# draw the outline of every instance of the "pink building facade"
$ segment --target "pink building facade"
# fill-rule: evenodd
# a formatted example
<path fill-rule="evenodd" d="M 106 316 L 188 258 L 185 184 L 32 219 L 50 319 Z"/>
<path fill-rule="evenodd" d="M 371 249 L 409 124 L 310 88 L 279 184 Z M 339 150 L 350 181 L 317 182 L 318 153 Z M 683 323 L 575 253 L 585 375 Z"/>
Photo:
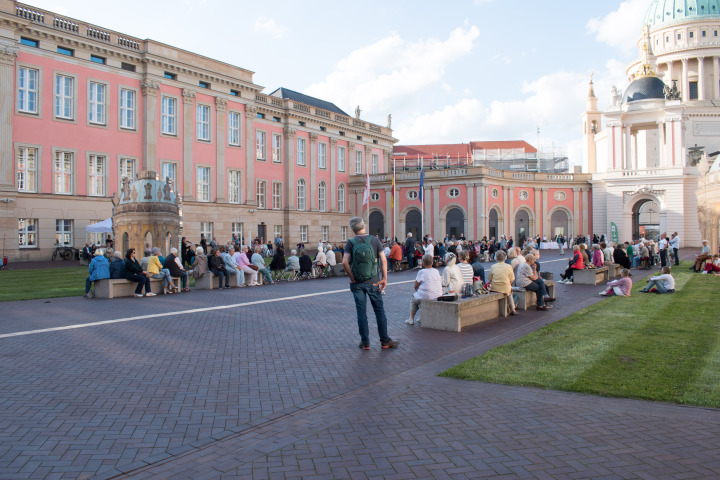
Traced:
<path fill-rule="evenodd" d="M 351 211 L 350 178 L 369 171 L 380 175 L 388 171 L 394 140 L 391 129 L 346 114 L 334 104 L 282 88 L 265 95 L 253 81 L 253 72 L 150 40 L 142 40 L 9 0 L 0 0 L 0 202 L 0 232 L 6 237 L 6 254 L 12 260 L 48 259 L 56 243 L 81 248 L 86 241 L 103 241 L 85 234 L 85 226 L 112 216 L 112 198 L 118 191 L 123 177 L 134 178 L 140 171 L 156 171 L 161 178 L 170 178 L 182 199 L 182 235 L 198 242 L 201 233 L 225 243 L 234 233 L 245 238 L 282 236 L 289 243 L 345 240 Z"/>

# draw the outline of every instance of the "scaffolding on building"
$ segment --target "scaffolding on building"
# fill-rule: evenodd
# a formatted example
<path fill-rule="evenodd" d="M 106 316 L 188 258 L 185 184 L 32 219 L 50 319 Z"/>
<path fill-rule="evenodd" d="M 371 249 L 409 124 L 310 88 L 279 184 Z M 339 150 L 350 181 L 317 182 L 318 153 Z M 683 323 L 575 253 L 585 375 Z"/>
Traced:
<path fill-rule="evenodd" d="M 427 154 L 407 157 L 407 153 L 399 152 L 394 153 L 393 158 L 397 169 L 407 171 L 425 169 L 442 169 L 485 166 L 491 169 L 521 172 L 552 173 L 567 173 L 569 169 L 569 163 L 567 154 L 564 150 L 553 149 L 536 152 L 526 152 L 522 149 L 487 149 L 473 150 L 472 155 L 468 154 L 464 156 L 459 155 Z"/>

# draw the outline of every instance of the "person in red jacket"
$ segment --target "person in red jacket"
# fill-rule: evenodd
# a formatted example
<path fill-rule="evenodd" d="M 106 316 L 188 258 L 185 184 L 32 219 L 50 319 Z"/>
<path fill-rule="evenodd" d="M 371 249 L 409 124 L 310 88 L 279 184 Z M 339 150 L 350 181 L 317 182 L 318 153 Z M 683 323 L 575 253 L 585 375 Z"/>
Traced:
<path fill-rule="evenodd" d="M 573 284 L 573 275 L 575 270 L 583 269 L 584 264 L 582 255 L 578 244 L 573 247 L 573 256 L 569 262 L 569 266 L 563 274 L 561 274 L 561 280 L 557 283 L 568 284 Z"/>

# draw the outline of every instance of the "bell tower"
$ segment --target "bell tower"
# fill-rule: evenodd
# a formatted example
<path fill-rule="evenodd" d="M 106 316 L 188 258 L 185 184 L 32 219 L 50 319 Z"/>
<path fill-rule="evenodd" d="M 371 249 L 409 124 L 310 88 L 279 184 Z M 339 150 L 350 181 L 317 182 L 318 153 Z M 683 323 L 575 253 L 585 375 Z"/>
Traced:
<path fill-rule="evenodd" d="M 593 74 L 591 74 L 588 96 L 586 100 L 586 111 L 582 114 L 583 124 L 583 141 L 584 156 L 587 160 L 587 169 L 588 173 L 597 173 L 597 151 L 595 141 L 595 137 L 601 130 L 601 113 L 597 108 L 598 99 L 596 97 L 594 91 Z"/>

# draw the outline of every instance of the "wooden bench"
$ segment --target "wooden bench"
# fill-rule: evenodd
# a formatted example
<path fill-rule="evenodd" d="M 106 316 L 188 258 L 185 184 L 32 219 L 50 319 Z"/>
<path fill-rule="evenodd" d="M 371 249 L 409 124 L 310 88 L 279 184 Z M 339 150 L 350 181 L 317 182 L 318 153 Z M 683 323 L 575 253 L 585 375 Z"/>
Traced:
<path fill-rule="evenodd" d="M 500 293 L 491 293 L 474 297 L 462 298 L 452 302 L 444 302 L 433 300 L 422 300 L 420 310 L 421 318 L 420 324 L 422 328 L 459 332 L 465 327 L 500 317 L 507 317 L 507 299 L 505 295 Z"/>
<path fill-rule="evenodd" d="M 133 296 L 138 282 L 132 282 L 125 279 L 102 279 L 94 282 L 95 294 L 96 298 L 115 298 Z M 164 287 L 164 283 L 163 279 L 150 278 L 150 286 L 152 293 L 159 294 L 163 294 Z M 181 280 L 178 276 L 172 278 L 173 284 L 180 289 L 181 284 Z"/>
<path fill-rule="evenodd" d="M 215 289 L 219 289 L 219 278 L 210 272 L 209 272 L 198 278 L 195 279 L 195 288 L 207 290 Z M 237 284 L 235 274 L 230 274 L 228 283 L 231 287 L 235 287 Z M 248 273 L 244 273 L 245 277 L 245 284 L 249 286 L 250 276 Z M 263 284 L 262 274 L 257 274 L 257 281 L 259 285 Z"/>
<path fill-rule="evenodd" d="M 516 309 L 523 310 L 527 310 L 530 308 L 536 308 L 537 303 L 536 300 L 536 293 L 521 287 L 513 287 L 513 293 L 517 294 L 519 299 L 516 305 Z M 549 297 L 555 297 L 555 286 L 554 281 L 548 279 L 545 283 Z"/>
<path fill-rule="evenodd" d="M 620 277 L 620 273 L 623 268 L 620 264 L 616 264 L 612 263 L 614 264 L 605 264 L 605 266 L 609 268 L 609 276 L 616 278 Z"/>
<path fill-rule="evenodd" d="M 599 267 L 601 268 L 589 269 L 574 270 L 573 275 L 573 284 L 583 284 L 596 285 L 599 283 L 606 283 L 609 279 L 609 267 Z"/>

